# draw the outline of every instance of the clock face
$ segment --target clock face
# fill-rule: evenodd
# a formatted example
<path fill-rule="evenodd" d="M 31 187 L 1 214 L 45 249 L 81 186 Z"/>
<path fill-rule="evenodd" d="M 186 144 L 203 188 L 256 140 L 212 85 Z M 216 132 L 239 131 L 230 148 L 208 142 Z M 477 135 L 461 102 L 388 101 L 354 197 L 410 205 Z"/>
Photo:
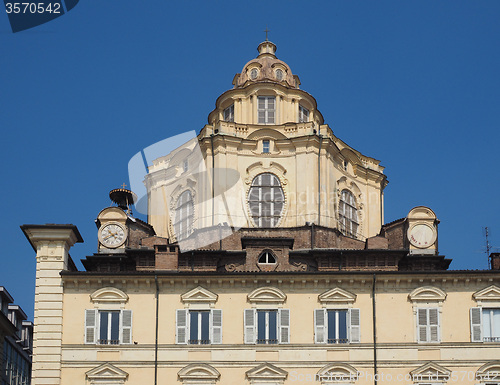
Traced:
<path fill-rule="evenodd" d="M 429 226 L 425 224 L 417 224 L 411 228 L 408 235 L 410 243 L 414 246 L 418 248 L 427 248 L 433 245 L 436 239 L 436 233 L 434 229 Z"/>
<path fill-rule="evenodd" d="M 116 248 L 120 246 L 125 242 L 126 238 L 126 232 L 125 228 L 121 225 L 117 223 L 110 223 L 101 227 L 99 234 L 99 239 L 101 243 L 106 247 L 111 248 Z"/>

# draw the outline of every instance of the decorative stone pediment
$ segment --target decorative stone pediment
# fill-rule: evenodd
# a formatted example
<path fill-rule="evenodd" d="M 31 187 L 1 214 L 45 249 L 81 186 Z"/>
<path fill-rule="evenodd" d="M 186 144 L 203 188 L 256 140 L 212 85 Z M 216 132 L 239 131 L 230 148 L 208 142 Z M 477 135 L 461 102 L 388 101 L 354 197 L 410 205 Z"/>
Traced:
<path fill-rule="evenodd" d="M 473 298 L 478 302 L 478 305 L 481 305 L 483 303 L 488 304 L 492 304 L 492 302 L 496 302 L 500 303 L 500 287 L 499 287 L 495 285 L 492 285 L 488 287 L 476 292 L 473 294 Z"/>
<path fill-rule="evenodd" d="M 246 372 L 246 376 L 251 382 L 253 384 L 274 382 L 275 383 L 283 384 L 286 378 L 287 378 L 288 372 L 273 365 L 268 363 L 264 363 Z"/>
<path fill-rule="evenodd" d="M 106 287 L 97 290 L 90 295 L 91 301 L 94 303 L 104 303 L 108 304 L 112 303 L 119 304 L 123 304 L 127 302 L 129 298 L 127 294 L 120 290 L 114 287 Z"/>
<path fill-rule="evenodd" d="M 191 302 L 202 303 L 214 303 L 218 300 L 218 295 L 200 286 L 199 286 L 181 295 L 182 302 L 187 303 Z"/>
<path fill-rule="evenodd" d="M 317 372 L 316 377 L 317 380 L 321 381 L 322 384 L 333 384 L 340 383 L 344 384 L 355 383 L 358 378 L 358 371 L 352 366 L 347 364 L 339 363 L 333 363 L 325 366 Z"/>
<path fill-rule="evenodd" d="M 427 362 L 427 363 L 414 370 L 410 372 L 414 382 L 418 383 L 421 382 L 426 382 L 430 381 L 435 382 L 440 382 L 444 381 L 448 379 L 451 373 L 451 371 L 433 362 Z"/>
<path fill-rule="evenodd" d="M 427 286 L 423 286 L 415 289 L 409 294 L 410 301 L 415 302 L 443 302 L 446 298 L 446 293 L 442 290 L 436 287 Z"/>
<path fill-rule="evenodd" d="M 339 304 L 343 305 L 350 304 L 354 303 L 356 299 L 356 295 L 338 287 L 326 291 L 318 296 L 319 301 L 324 305 L 331 304 Z"/>
<path fill-rule="evenodd" d="M 193 382 L 199 382 L 205 384 L 214 384 L 220 378 L 220 374 L 215 368 L 210 365 L 202 363 L 194 363 L 185 367 L 178 372 L 178 376 L 181 381 L 190 383 Z"/>
<path fill-rule="evenodd" d="M 105 363 L 85 373 L 87 378 L 91 384 L 112 383 L 124 384 L 127 379 L 128 375 L 126 372 L 109 363 Z"/>
<path fill-rule="evenodd" d="M 484 365 L 477 370 L 476 374 L 476 378 L 481 379 L 482 382 L 491 381 L 491 379 L 499 378 L 500 374 L 500 361 L 493 361 L 495 362 L 490 362 Z"/>
<path fill-rule="evenodd" d="M 284 292 L 277 288 L 271 287 L 261 287 L 251 292 L 248 296 L 248 301 L 254 303 L 282 303 L 286 300 L 286 296 Z"/>

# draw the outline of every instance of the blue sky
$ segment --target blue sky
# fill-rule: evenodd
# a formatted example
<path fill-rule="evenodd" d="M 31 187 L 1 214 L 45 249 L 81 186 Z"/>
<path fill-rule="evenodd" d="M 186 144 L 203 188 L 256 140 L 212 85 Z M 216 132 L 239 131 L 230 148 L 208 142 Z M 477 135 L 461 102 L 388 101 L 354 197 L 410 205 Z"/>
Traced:
<path fill-rule="evenodd" d="M 452 269 L 483 269 L 487 267 L 482 227 L 490 226 L 492 246 L 500 247 L 498 150 L 500 119 L 500 22 L 500 1 L 261 1 L 249 2 L 209 1 L 150 1 L 113 0 L 81 1 L 71 12 L 45 25 L 13 35 L 6 14 L 0 15 L 0 124 L 3 144 L 0 158 L 2 166 L 3 218 L 1 224 L 2 250 L 0 280 L 32 319 L 36 256 L 18 226 L 28 223 L 74 223 L 86 241 L 70 250 L 75 262 L 96 251 L 97 233 L 94 220 L 101 209 L 109 205 L 108 191 L 128 182 L 127 163 L 136 152 L 158 141 L 189 130 L 201 130 L 218 96 L 231 87 L 232 76 L 257 54 L 256 47 L 265 38 L 264 29 L 270 27 L 269 39 L 278 45 L 277 56 L 289 64 L 294 74 L 299 74 L 303 88 L 317 99 L 319 109 L 336 135 L 361 152 L 381 160 L 390 183 L 385 192 L 385 222 L 406 216 L 411 207 L 424 204 L 432 208 L 440 219 L 439 236 L 440 252 L 453 260 Z"/>

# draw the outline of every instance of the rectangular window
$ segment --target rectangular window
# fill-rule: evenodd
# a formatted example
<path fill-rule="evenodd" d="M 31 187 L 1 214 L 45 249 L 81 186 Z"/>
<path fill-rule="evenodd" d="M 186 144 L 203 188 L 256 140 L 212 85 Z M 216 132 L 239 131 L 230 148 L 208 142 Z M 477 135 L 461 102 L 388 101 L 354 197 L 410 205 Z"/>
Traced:
<path fill-rule="evenodd" d="M 263 140 L 263 153 L 269 153 L 270 151 L 270 141 L 268 140 Z"/>
<path fill-rule="evenodd" d="M 257 344 L 278 344 L 277 332 L 278 334 L 277 321 L 277 310 L 268 310 L 262 311 L 258 310 L 257 313 Z"/>
<path fill-rule="evenodd" d="M 327 310 L 327 320 L 328 324 L 327 328 L 328 332 L 328 343 L 348 343 L 348 337 L 347 314 L 347 310 Z"/>
<path fill-rule="evenodd" d="M 190 323 L 190 335 L 189 344 L 210 344 L 209 333 L 209 311 L 189 311 Z"/>
<path fill-rule="evenodd" d="M 301 105 L 299 105 L 299 123 L 309 122 L 309 110 L 304 107 Z"/>
<path fill-rule="evenodd" d="M 271 96 L 258 96 L 258 124 L 275 124 L 275 97 Z"/>
<path fill-rule="evenodd" d="M 217 309 L 207 310 L 194 310 L 180 309 L 176 311 L 176 344 L 222 344 L 222 310 Z"/>
<path fill-rule="evenodd" d="M 315 343 L 321 343 L 337 344 L 346 343 L 360 343 L 360 309 L 353 308 L 351 309 L 316 309 L 314 313 L 315 333 Z"/>
<path fill-rule="evenodd" d="M 229 122 L 234 122 L 234 104 L 225 109 L 223 114 L 224 116 L 224 121 Z"/>
<path fill-rule="evenodd" d="M 92 309 L 85 310 L 85 344 L 102 344 L 106 345 L 127 344 L 132 343 L 131 333 L 132 331 L 132 310 L 104 310 L 104 311 Z"/>
<path fill-rule="evenodd" d="M 271 309 L 267 310 L 245 309 L 244 314 L 244 326 L 245 334 L 244 339 L 246 344 L 268 344 L 289 343 L 290 339 L 290 309 Z"/>
<path fill-rule="evenodd" d="M 417 308 L 417 330 L 418 342 L 424 343 L 427 342 L 440 342 L 440 333 L 439 329 L 440 325 L 439 318 L 439 308 Z"/>
<path fill-rule="evenodd" d="M 99 329 L 99 344 L 119 344 L 119 311 L 103 311 L 99 313 L 100 326 Z"/>
<path fill-rule="evenodd" d="M 500 309 L 496 308 L 482 308 L 483 342 L 500 342 Z"/>

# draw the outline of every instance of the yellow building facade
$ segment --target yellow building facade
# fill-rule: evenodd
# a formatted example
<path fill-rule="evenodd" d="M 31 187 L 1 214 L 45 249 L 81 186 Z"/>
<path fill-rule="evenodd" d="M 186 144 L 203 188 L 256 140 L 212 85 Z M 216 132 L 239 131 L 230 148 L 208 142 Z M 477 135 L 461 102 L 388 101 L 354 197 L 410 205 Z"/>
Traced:
<path fill-rule="evenodd" d="M 97 218 L 99 249 L 82 261 L 86 271 L 78 271 L 69 254 L 70 247 L 83 239 L 74 225 L 23 225 L 22 229 L 37 254 L 33 364 L 33 384 L 181 384 L 185 385 L 398 384 L 500 384 L 500 270 L 464 271 L 447 270 L 451 261 L 438 253 L 438 219 L 430 208 L 418 206 L 401 219 L 384 225 L 382 192 L 388 183 L 379 162 L 358 152 L 336 137 L 317 108 L 315 98 L 299 88 L 300 81 L 287 64 L 276 58 L 276 46 L 267 40 L 258 46 L 259 55 L 234 77 L 232 89 L 222 94 L 195 141 L 153 161 L 144 180 L 148 194 L 148 224 L 132 216 L 128 206 L 134 194 L 126 189 L 113 190 L 110 196 L 118 205 L 101 210 Z M 220 236 L 221 211 L 212 200 L 234 184 L 215 169 L 233 170 L 241 179 L 241 200 L 231 200 L 229 231 Z M 208 184 L 200 188 L 202 165 L 208 172 Z M 203 247 L 182 248 L 184 240 Z"/>

